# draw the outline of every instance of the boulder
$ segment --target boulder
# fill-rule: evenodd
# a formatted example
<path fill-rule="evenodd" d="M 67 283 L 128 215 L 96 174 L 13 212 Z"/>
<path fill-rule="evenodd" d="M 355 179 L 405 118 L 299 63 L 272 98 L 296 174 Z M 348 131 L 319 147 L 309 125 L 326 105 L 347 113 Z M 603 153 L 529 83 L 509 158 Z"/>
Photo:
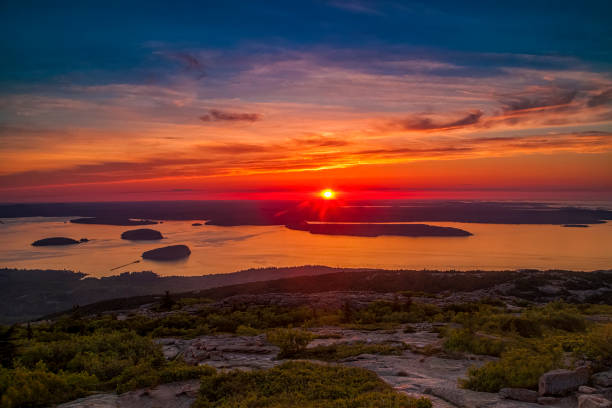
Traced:
<path fill-rule="evenodd" d="M 72 245 L 77 244 L 80 242 L 71 238 L 61 237 L 50 237 L 52 238 L 47 238 L 35 241 L 30 245 L 35 246 L 55 246 Z"/>
<path fill-rule="evenodd" d="M 165 247 L 158 248 L 144 252 L 141 256 L 145 259 L 163 261 L 167 261 L 176 260 L 188 257 L 191 253 L 190 249 L 185 245 L 174 245 Z"/>
<path fill-rule="evenodd" d="M 539 397 L 537 401 L 539 405 L 557 405 L 561 400 L 560 398 L 545 396 L 541 397 Z"/>
<path fill-rule="evenodd" d="M 608 370 L 610 371 L 601 372 L 597 373 L 592 376 L 592 382 L 597 385 L 604 387 L 612 387 L 612 370 Z"/>
<path fill-rule="evenodd" d="M 538 392 L 532 390 L 521 388 L 502 388 L 499 392 L 500 397 L 513 400 L 527 402 L 536 403 L 539 396 Z"/>
<path fill-rule="evenodd" d="M 126 231 L 121 234 L 121 239 L 130 240 L 156 240 L 163 239 L 162 235 L 159 231 L 146 228 L 142 228 L 144 229 L 140 229 L 130 230 Z"/>
<path fill-rule="evenodd" d="M 590 368 L 583 366 L 573 370 L 567 370 L 563 369 L 550 371 L 542 375 L 539 380 L 539 395 L 563 395 L 567 393 L 578 389 L 579 386 L 584 385 L 588 382 L 590 375 Z"/>
<path fill-rule="evenodd" d="M 597 393 L 597 389 L 587 386 L 583 386 L 585 385 L 578 387 L 578 391 L 579 393 L 588 394 L 593 394 Z"/>
<path fill-rule="evenodd" d="M 578 408 L 612 408 L 612 401 L 609 400 L 600 395 L 586 394 L 578 396 Z"/>

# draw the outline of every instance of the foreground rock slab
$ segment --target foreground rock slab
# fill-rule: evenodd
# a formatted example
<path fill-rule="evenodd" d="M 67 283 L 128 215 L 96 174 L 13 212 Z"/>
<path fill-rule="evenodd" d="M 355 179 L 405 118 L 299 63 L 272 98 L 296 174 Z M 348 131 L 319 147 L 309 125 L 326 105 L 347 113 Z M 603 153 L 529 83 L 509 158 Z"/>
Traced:
<path fill-rule="evenodd" d="M 578 408 L 612 408 L 612 401 L 609 400 L 600 395 L 580 395 L 578 398 Z"/>
<path fill-rule="evenodd" d="M 605 387 L 612 387 L 612 370 L 608 370 L 610 371 L 601 372 L 593 375 L 592 378 L 593 383 L 600 386 Z"/>
<path fill-rule="evenodd" d="M 537 403 L 539 395 L 538 392 L 532 390 L 521 388 L 503 388 L 499 391 L 499 395 L 503 398 L 520 401 L 535 403 Z"/>
<path fill-rule="evenodd" d="M 188 408 L 192 405 L 196 398 L 199 387 L 199 380 L 188 380 L 179 382 L 164 384 L 155 387 L 140 389 L 122 394 L 118 395 L 113 393 L 97 394 L 89 397 L 79 399 L 63 404 L 57 406 L 57 408 L 168 408 Z"/>

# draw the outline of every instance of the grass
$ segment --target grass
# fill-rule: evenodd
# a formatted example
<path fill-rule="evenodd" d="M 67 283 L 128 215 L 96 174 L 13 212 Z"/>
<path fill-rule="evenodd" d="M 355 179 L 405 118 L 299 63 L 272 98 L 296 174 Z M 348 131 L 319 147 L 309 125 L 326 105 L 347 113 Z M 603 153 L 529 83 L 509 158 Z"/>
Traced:
<path fill-rule="evenodd" d="M 310 359 L 334 362 L 364 354 L 389 355 L 401 355 L 408 347 L 392 344 L 372 344 L 360 342 L 349 344 L 335 344 L 327 346 L 319 346 L 305 349 L 296 355 L 296 358 Z"/>
<path fill-rule="evenodd" d="M 221 373 L 203 378 L 197 401 L 193 404 L 193 408 L 245 408 L 249 407 L 268 408 L 376 408 L 380 407 L 397 408 L 431 408 L 431 402 L 425 398 L 416 399 L 398 393 L 371 372 L 364 369 L 321 365 L 304 362 L 289 362 L 280 366 L 266 370 L 259 370 L 248 372 L 234 371 L 226 373 Z"/>
<path fill-rule="evenodd" d="M 482 336 L 472 332 L 467 329 L 462 329 L 460 330 L 450 330 L 443 345 L 445 350 L 450 351 L 468 352 L 474 354 L 495 356 L 499 357 L 505 348 L 505 344 L 502 340 Z"/>

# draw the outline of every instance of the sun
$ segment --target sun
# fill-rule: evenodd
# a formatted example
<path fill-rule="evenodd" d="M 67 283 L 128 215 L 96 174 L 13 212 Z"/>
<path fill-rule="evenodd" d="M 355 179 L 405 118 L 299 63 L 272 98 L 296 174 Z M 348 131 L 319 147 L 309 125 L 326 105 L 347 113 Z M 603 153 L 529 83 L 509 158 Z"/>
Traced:
<path fill-rule="evenodd" d="M 333 190 L 329 189 L 324 189 L 326 190 L 322 190 L 320 194 L 322 198 L 327 200 L 334 199 L 336 194 Z"/>

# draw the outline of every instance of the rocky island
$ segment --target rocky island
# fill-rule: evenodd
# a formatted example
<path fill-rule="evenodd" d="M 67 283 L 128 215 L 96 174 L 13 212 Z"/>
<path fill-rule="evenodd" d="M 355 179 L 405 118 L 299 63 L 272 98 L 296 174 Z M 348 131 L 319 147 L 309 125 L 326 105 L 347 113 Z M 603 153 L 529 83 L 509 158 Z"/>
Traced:
<path fill-rule="evenodd" d="M 128 240 L 158 240 L 163 239 L 162 235 L 159 231 L 151 229 L 144 228 L 142 229 L 138 229 L 126 231 L 121 234 L 121 239 Z"/>
<path fill-rule="evenodd" d="M 458 228 L 434 226 L 425 224 L 386 224 L 364 223 L 313 223 L 304 222 L 293 224 L 287 224 L 286 227 L 290 229 L 307 231 L 313 234 L 336 235 L 342 235 L 366 237 L 373 237 L 385 235 L 390 236 L 431 237 L 461 237 L 474 235 L 472 233 Z"/>
<path fill-rule="evenodd" d="M 70 238 L 62 237 L 51 237 L 35 241 L 30 245 L 35 246 L 58 246 L 73 245 L 78 244 L 82 242 L 87 242 L 88 240 L 84 238 L 79 241 Z"/>
<path fill-rule="evenodd" d="M 190 249 L 185 245 L 174 245 L 165 247 L 158 248 L 144 252 L 141 256 L 145 259 L 163 261 L 167 261 L 176 260 L 188 257 L 191 253 Z"/>
<path fill-rule="evenodd" d="M 83 224 L 106 225 L 126 226 L 149 225 L 153 225 L 158 223 L 152 220 L 144 219 L 135 219 L 124 217 L 101 216 L 99 217 L 87 217 L 75 219 L 70 220 L 71 223 Z"/>

